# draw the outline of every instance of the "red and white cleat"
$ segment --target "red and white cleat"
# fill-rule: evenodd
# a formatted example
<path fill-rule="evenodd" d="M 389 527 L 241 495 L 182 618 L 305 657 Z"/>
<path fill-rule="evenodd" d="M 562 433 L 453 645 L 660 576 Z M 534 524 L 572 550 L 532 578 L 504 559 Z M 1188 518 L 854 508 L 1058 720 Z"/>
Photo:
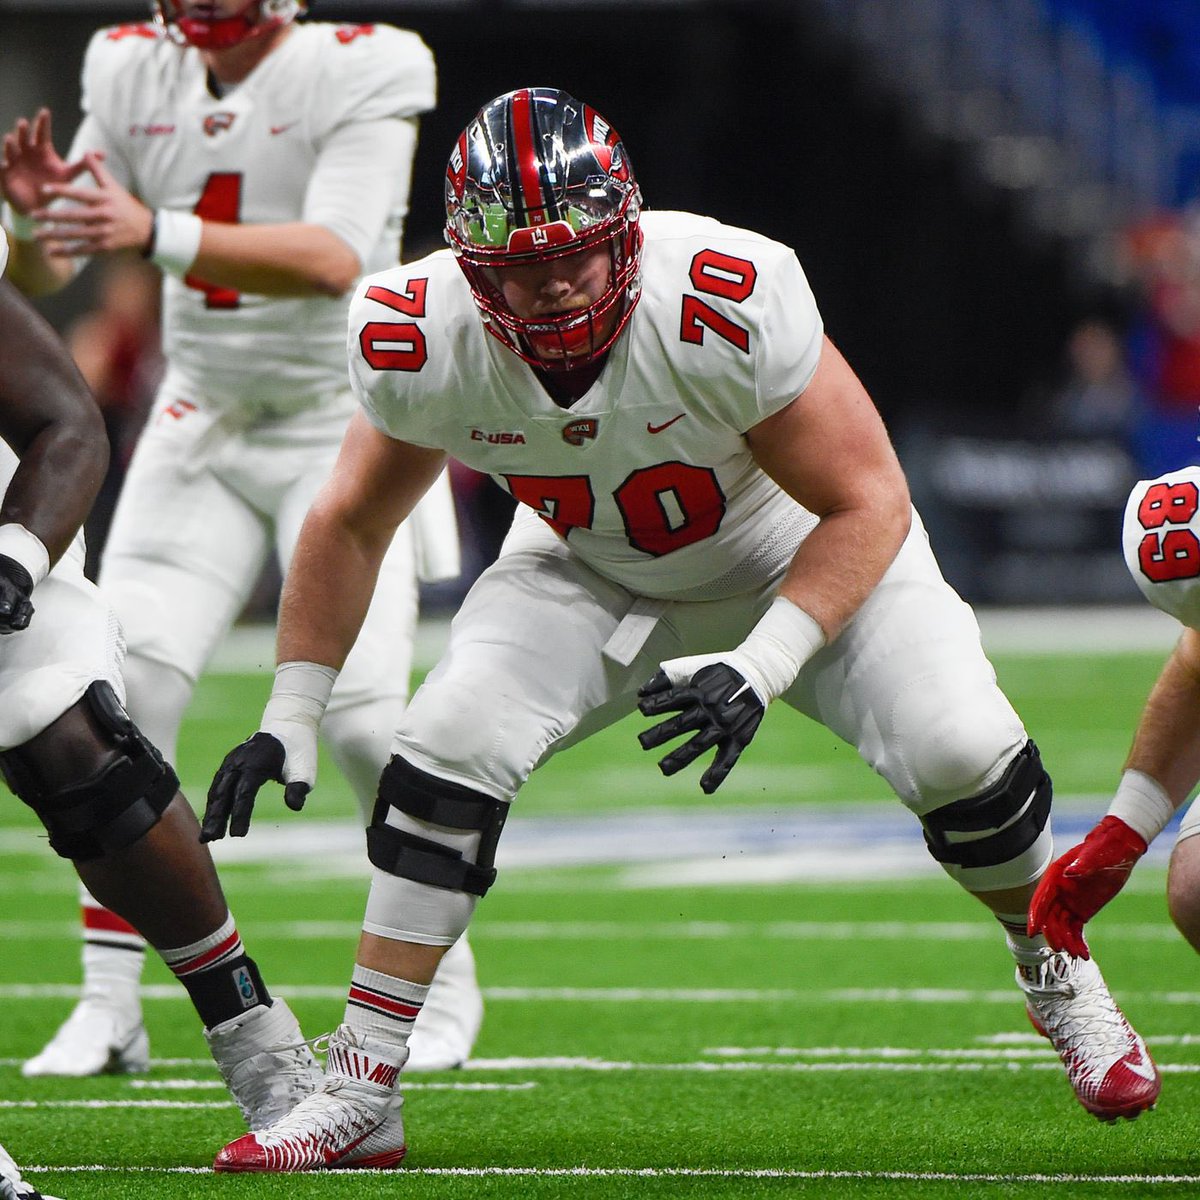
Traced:
<path fill-rule="evenodd" d="M 299 1172 L 334 1167 L 387 1168 L 398 1166 L 407 1152 L 400 1110 L 402 1099 L 395 1083 L 408 1051 L 404 1048 L 370 1038 L 360 1038 L 344 1024 L 330 1036 L 325 1082 L 276 1124 L 240 1137 L 223 1148 L 215 1158 L 214 1169 L 219 1172 Z"/>
<path fill-rule="evenodd" d="M 1027 1011 L 1034 1028 L 1053 1043 L 1081 1106 L 1101 1120 L 1133 1119 L 1156 1104 L 1162 1080 L 1142 1038 L 1134 1031 L 1111 996 L 1094 959 L 1080 959 L 1046 949 L 1037 965 L 1017 966 L 1017 982 L 1025 994 Z"/>

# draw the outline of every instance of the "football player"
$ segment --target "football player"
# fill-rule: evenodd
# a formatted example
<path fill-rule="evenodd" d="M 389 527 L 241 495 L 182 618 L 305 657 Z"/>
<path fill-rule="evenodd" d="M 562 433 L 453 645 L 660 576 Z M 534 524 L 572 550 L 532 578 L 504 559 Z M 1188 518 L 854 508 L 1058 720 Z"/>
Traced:
<path fill-rule="evenodd" d="M 1136 1116 L 1156 1100 L 1160 1079 L 1143 1043 L 1114 1006 L 1095 963 L 1056 952 L 1026 930 L 1028 901 L 1051 856 L 1050 780 L 1021 721 L 997 686 L 972 611 L 942 579 L 878 412 L 829 337 L 793 250 L 764 236 L 684 212 L 643 212 L 631 162 L 613 126 L 589 105 L 555 89 L 520 89 L 486 104 L 456 142 L 445 177 L 448 249 L 364 280 L 349 314 L 350 370 L 362 408 L 352 420 L 335 470 L 308 514 L 282 602 L 276 682 L 259 731 L 228 755 L 210 790 L 203 836 L 245 833 L 259 785 L 277 778 L 295 807 L 311 783 L 320 713 L 363 617 L 386 546 L 449 455 L 493 476 L 522 506 L 499 559 L 478 579 L 453 623 L 448 650 L 402 717 L 367 837 L 374 874 L 343 1024 L 332 1036 L 325 1083 L 277 1125 L 229 1144 L 216 1159 L 218 1170 L 303 1170 L 337 1164 L 391 1166 L 405 1154 L 397 1076 L 439 955 L 459 938 L 495 878 L 494 855 L 509 806 L 535 766 L 634 709 L 662 719 L 639 738 L 647 750 L 684 737 L 659 763 L 668 775 L 715 749 L 700 786 L 715 791 L 752 739 L 767 704 L 778 697 L 851 743 L 921 820 L 932 856 L 1002 921 L 1028 1013 L 1060 1052 L 1079 1100 L 1098 1117 Z"/>
<path fill-rule="evenodd" d="M 131 463 L 104 551 L 99 580 L 122 620 L 130 646 L 126 674 L 131 714 L 169 761 L 198 676 L 248 598 L 272 549 L 286 571 L 304 512 L 332 464 L 355 402 L 346 378 L 344 338 L 349 291 L 360 273 L 397 263 L 419 115 L 434 104 L 435 68 L 419 36 L 390 26 L 297 23 L 304 6 L 296 0 L 165 0 L 153 6 L 154 22 L 101 29 L 88 46 L 82 77 L 84 118 L 66 161 L 54 149 L 49 111 L 19 122 L 5 137 L 0 182 L 9 203 L 14 282 L 32 294 L 59 288 L 93 255 L 138 249 L 163 270 L 165 377 Z M 330 703 L 325 732 L 331 753 L 367 811 L 406 697 L 418 602 L 413 559 L 425 579 L 457 574 L 458 544 L 447 482 L 440 479 L 413 528 L 397 537 L 382 566 L 375 604 Z M 133 930 L 83 896 L 85 981 L 81 1003 L 43 1051 L 24 1065 L 28 1075 L 80 1075 L 146 1068 L 146 1041 L 138 992 L 145 943 Z M 413 1046 L 419 1069 L 456 1067 L 471 1050 L 483 1012 L 470 946 L 461 941 L 440 972 Z"/>
<path fill-rule="evenodd" d="M 0 1145 L 0 1200 L 59 1200 L 57 1198 L 38 1191 L 27 1181 L 23 1179 L 17 1165 L 4 1148 Z"/>
<path fill-rule="evenodd" d="M 1140 481 L 1131 491 L 1123 521 L 1123 548 L 1127 568 L 1149 602 L 1181 622 L 1183 629 L 1143 708 L 1122 777 L 1106 814 L 1082 842 L 1057 859 L 1043 877 L 1031 905 L 1030 930 L 1043 933 L 1050 944 L 1086 959 L 1089 953 L 1083 926 L 1121 890 L 1138 860 L 1194 790 L 1200 777 L 1200 467 L 1188 466 L 1151 480 Z M 1169 864 L 1167 890 L 1171 917 L 1187 941 L 1200 953 L 1200 808 L 1193 805 L 1183 818 Z"/>
<path fill-rule="evenodd" d="M 84 548 L 80 527 L 103 479 L 109 450 L 100 413 L 65 348 L 33 308 L 7 281 L 0 281 L 0 638 L 0 773 L 9 787 L 39 815 L 55 852 L 70 860 L 93 895 L 147 938 L 182 983 L 201 1017 L 212 1054 L 251 1128 L 270 1124 L 311 1091 L 321 1073 L 287 1004 L 270 994 L 239 936 L 196 821 L 171 768 L 124 710 L 122 630 L 104 596 L 83 574 Z M 0 237 L 0 276 L 8 244 Z"/>

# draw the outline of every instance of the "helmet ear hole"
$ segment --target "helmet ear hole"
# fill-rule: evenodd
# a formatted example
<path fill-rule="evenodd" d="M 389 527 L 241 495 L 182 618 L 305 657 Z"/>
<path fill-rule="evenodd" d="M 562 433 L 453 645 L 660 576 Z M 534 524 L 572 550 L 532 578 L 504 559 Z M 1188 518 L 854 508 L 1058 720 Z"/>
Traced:
<path fill-rule="evenodd" d="M 591 107 L 558 89 L 524 88 L 498 97 L 482 107 L 458 139 L 445 173 L 446 240 L 455 253 L 488 331 L 534 365 L 549 366 L 535 351 L 548 340 L 560 349 L 554 365 L 566 368 L 587 364 L 606 351 L 627 323 L 640 293 L 640 192 L 625 147 L 611 124 Z M 486 268 L 536 263 L 602 245 L 609 249 L 611 269 L 606 291 L 585 309 L 534 319 L 520 317 L 507 303 Z"/>

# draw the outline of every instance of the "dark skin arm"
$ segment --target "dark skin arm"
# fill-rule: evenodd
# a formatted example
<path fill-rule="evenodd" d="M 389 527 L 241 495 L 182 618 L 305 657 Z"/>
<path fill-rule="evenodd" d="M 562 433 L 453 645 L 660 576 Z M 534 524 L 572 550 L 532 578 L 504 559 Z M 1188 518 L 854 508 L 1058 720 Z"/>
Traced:
<path fill-rule="evenodd" d="M 11 284 L 0 279 L 0 434 L 21 460 L 0 507 L 0 523 L 19 522 L 45 544 L 53 565 L 68 548 L 91 508 L 107 470 L 109 450 L 101 416 L 91 393 L 64 346 L 47 322 Z"/>

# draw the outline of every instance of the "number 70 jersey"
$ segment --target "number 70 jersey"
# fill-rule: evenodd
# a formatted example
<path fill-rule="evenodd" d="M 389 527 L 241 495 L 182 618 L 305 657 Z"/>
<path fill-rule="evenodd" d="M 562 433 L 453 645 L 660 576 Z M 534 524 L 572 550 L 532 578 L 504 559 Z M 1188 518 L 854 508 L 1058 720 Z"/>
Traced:
<path fill-rule="evenodd" d="M 438 448 L 492 478 L 552 527 L 596 571 L 638 595 L 706 599 L 745 593 L 778 576 L 816 520 L 757 467 L 743 434 L 801 394 L 814 374 L 823 341 L 822 321 L 804 275 L 791 249 L 760 235 L 682 212 L 643 213 L 642 297 L 587 394 L 565 409 L 552 402 L 530 366 L 487 333 L 462 273 L 448 250 L 365 279 L 351 306 L 349 345 L 352 382 L 370 420 L 387 435 L 418 445 Z"/>

